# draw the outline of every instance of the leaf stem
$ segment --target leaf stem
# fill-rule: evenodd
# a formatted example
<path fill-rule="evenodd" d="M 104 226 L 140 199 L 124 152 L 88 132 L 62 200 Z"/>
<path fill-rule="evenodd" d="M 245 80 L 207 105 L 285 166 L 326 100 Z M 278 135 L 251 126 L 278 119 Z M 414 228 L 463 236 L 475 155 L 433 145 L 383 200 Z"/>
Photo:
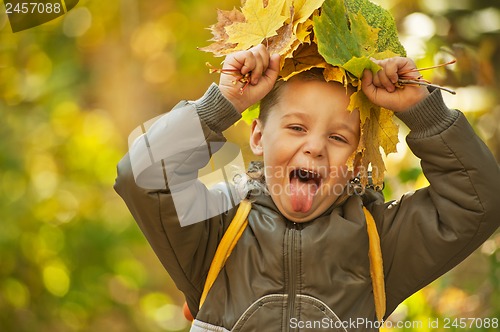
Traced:
<path fill-rule="evenodd" d="M 429 83 L 423 81 L 415 80 L 410 80 L 400 79 L 399 81 L 398 79 L 398 84 L 403 85 L 415 85 L 426 86 L 436 88 L 445 91 L 454 95 L 457 93 L 455 91 L 448 88 L 443 87 L 435 84 Z"/>
<path fill-rule="evenodd" d="M 406 71 L 399 73 L 399 75 L 404 75 L 412 72 L 416 72 L 421 71 L 433 69 L 449 65 L 456 63 L 456 59 L 454 59 L 450 61 L 442 64 L 440 64 L 433 66 L 421 68 L 417 68 Z"/>

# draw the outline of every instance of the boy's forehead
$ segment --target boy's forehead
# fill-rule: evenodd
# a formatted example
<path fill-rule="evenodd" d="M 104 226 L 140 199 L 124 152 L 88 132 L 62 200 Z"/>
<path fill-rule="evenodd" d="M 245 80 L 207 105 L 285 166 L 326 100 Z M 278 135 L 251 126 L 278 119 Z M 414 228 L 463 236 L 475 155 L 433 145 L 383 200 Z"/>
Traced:
<path fill-rule="evenodd" d="M 291 103 L 282 103 L 272 112 L 270 114 L 269 120 L 279 122 L 302 121 L 313 123 L 323 123 L 326 125 L 335 125 L 348 126 L 352 125 L 355 126 L 359 124 L 360 118 L 358 109 L 352 111 L 347 110 L 347 105 L 344 105 L 340 102 L 336 105 L 329 106 L 325 105 L 321 105 L 324 107 L 306 107 L 301 107 L 302 105 L 293 102 Z M 322 101 L 318 101 L 319 104 Z"/>
<path fill-rule="evenodd" d="M 297 109 L 306 105 L 312 107 L 316 106 L 320 107 L 326 104 L 330 104 L 336 108 L 345 109 L 346 111 L 350 99 L 351 91 L 338 82 L 328 82 L 316 80 L 312 81 L 307 81 L 297 80 L 288 82 L 282 91 L 279 99 L 279 103 L 288 105 L 284 109 Z"/>
<path fill-rule="evenodd" d="M 320 80 L 305 80 L 299 79 L 293 80 L 293 77 L 290 81 L 286 82 L 281 94 L 286 95 L 287 99 L 292 99 L 294 100 L 311 96 L 318 97 L 314 102 L 320 102 L 325 99 L 319 97 L 327 97 L 327 94 L 336 98 L 340 101 L 348 100 L 353 92 L 353 90 L 346 87 L 340 83 L 335 81 L 330 81 L 328 82 Z"/>

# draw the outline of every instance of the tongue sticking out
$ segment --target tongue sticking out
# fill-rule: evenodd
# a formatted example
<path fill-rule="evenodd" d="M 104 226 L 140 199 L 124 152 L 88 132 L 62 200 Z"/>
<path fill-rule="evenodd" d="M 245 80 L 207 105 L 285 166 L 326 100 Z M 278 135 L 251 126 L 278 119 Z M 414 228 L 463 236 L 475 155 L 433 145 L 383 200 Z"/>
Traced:
<path fill-rule="evenodd" d="M 297 212 L 307 213 L 311 208 L 313 203 L 313 199 L 318 190 L 318 186 L 315 180 L 308 180 L 306 181 L 299 179 L 300 178 L 295 176 L 290 179 L 290 187 L 292 208 Z"/>

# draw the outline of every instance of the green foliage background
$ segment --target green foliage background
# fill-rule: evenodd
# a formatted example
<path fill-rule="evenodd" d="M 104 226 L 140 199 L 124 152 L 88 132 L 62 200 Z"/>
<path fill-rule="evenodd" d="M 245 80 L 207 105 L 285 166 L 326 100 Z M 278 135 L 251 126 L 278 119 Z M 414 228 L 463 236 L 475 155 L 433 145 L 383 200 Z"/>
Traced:
<path fill-rule="evenodd" d="M 216 77 L 208 74 L 205 61 L 218 64 L 219 60 L 199 51 L 195 47 L 207 45 L 210 34 L 205 28 L 216 21 L 216 8 L 229 9 L 240 4 L 238 0 L 210 2 L 199 0 L 107 1 L 81 0 L 78 6 L 65 16 L 37 28 L 12 34 L 4 9 L 0 10 L 0 291 L 0 331 L 186 331 L 188 326 L 181 313 L 183 299 L 162 267 L 118 196 L 112 190 L 116 164 L 127 149 L 129 132 L 145 121 L 168 110 L 181 99 L 197 99 Z M 497 157 L 500 158 L 500 7 L 498 0 L 423 0 L 417 1 L 381 0 L 376 2 L 391 10 L 398 23 L 403 43 L 421 67 L 457 58 L 458 64 L 451 68 L 426 72 L 425 77 L 435 83 L 453 87 L 460 93 L 455 97 L 447 96 L 448 106 L 462 109 Z M 500 318 L 500 237 L 498 233 L 461 265 L 402 304 L 393 315 L 393 321 L 424 321 L 437 318 L 474 317 Z M 386 194 L 392 198 L 426 184 L 418 162 L 402 143 L 399 154 L 389 158 Z M 245 125 L 241 124 L 231 130 L 231 140 L 245 142 Z M 431 330 L 408 328 L 390 331 L 420 331 Z"/>

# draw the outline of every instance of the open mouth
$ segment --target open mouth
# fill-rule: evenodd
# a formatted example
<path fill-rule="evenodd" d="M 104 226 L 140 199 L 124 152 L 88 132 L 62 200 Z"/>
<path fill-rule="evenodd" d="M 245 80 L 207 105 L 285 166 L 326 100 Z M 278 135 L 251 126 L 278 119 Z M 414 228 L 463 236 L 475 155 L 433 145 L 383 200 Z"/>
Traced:
<path fill-rule="evenodd" d="M 302 168 L 291 170 L 290 175 L 290 191 L 292 207 L 296 212 L 306 213 L 312 208 L 313 200 L 322 182 L 322 176 L 317 172 Z"/>
<path fill-rule="evenodd" d="M 314 171 L 300 168 L 302 169 L 296 169 L 291 171 L 290 174 L 290 180 L 292 180 L 292 178 L 296 178 L 300 181 L 306 183 L 310 181 L 314 182 L 318 188 L 321 184 L 322 178 L 320 174 Z"/>

